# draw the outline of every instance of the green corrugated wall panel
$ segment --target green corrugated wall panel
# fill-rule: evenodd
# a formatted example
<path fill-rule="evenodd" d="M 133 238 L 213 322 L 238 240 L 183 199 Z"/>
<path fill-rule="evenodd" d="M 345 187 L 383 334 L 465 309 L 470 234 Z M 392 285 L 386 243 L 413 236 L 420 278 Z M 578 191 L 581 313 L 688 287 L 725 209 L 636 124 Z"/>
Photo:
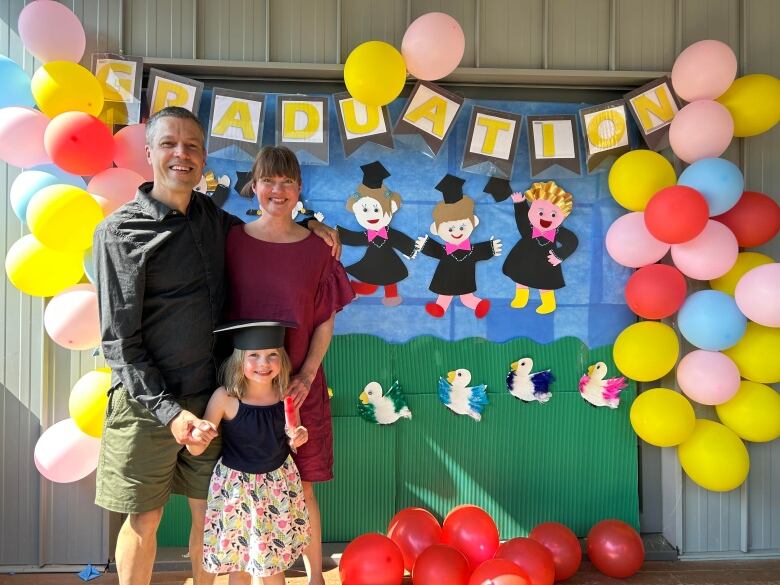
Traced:
<path fill-rule="evenodd" d="M 187 547 L 191 523 L 191 516 L 186 497 L 181 495 L 172 495 L 165 507 L 163 517 L 157 534 L 158 546 L 165 547 Z"/>
<path fill-rule="evenodd" d="M 384 530 L 395 511 L 408 506 L 424 506 L 441 518 L 454 506 L 465 502 L 480 505 L 494 516 L 503 538 L 525 535 L 537 523 L 552 520 L 564 522 L 582 537 L 599 519 L 619 518 L 638 528 L 637 442 L 627 415 L 637 392 L 633 383 L 623 392 L 619 409 L 594 408 L 579 397 L 578 380 L 590 364 L 603 360 L 609 367 L 609 377 L 617 375 L 609 347 L 591 349 L 573 337 L 542 345 L 524 338 L 498 344 L 477 337 L 452 343 L 432 337 L 420 337 L 403 344 L 391 344 L 370 335 L 335 336 L 325 361 L 326 376 L 335 393 L 331 405 L 334 419 L 335 481 L 318 486 L 325 541 L 347 541 L 364 532 Z M 480 423 L 452 413 L 438 400 L 437 378 L 460 366 L 471 370 L 474 383 L 487 383 L 490 402 Z M 357 416 L 357 397 L 367 383 L 376 380 L 386 389 L 398 378 L 413 414 L 412 420 L 402 420 L 391 426 L 376 426 Z M 522 357 L 532 357 L 535 371 L 551 368 L 556 377 L 548 404 L 524 403 L 508 395 L 505 382 L 510 363 Z M 181 545 L 186 544 L 186 520 L 180 511 L 170 515 L 168 505 L 163 525 L 175 519 L 180 525 Z"/>

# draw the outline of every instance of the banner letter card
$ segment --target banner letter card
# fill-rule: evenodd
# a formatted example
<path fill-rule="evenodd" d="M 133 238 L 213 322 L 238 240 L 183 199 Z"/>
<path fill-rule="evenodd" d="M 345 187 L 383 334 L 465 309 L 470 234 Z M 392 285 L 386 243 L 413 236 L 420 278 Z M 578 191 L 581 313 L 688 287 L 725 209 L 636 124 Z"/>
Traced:
<path fill-rule="evenodd" d="M 276 145 L 288 147 L 297 154 L 300 164 L 327 165 L 329 161 L 328 128 L 328 98 L 300 95 L 279 95 L 277 99 L 276 124 Z"/>
<path fill-rule="evenodd" d="M 140 108 L 141 102 L 143 59 L 139 57 L 123 56 L 110 53 L 93 53 L 92 58 L 92 69 L 103 90 L 104 98 L 104 107 L 99 117 L 107 126 L 136 124 L 140 122 L 141 114 Z"/>
<path fill-rule="evenodd" d="M 147 98 L 150 116 L 162 109 L 171 106 L 183 107 L 197 115 L 204 84 L 198 81 L 185 77 L 165 72 L 154 68 L 150 68 L 147 92 Z"/>
<path fill-rule="evenodd" d="M 212 96 L 208 140 L 208 155 L 224 151 L 217 157 L 232 160 L 253 160 L 262 145 L 263 123 L 265 111 L 265 94 L 260 93 L 236 91 L 219 88 L 214 88 Z M 240 156 L 242 152 L 247 156 Z"/>
<path fill-rule="evenodd" d="M 412 135 L 421 137 L 429 150 L 429 154 L 435 157 L 438 153 L 452 128 L 457 115 L 463 105 L 464 99 L 429 82 L 419 80 L 412 90 L 411 94 L 394 129 L 394 134 L 398 136 L 405 135 Z"/>
<path fill-rule="evenodd" d="M 372 106 L 366 105 L 352 98 L 348 92 L 333 94 L 341 139 L 345 157 L 348 157 L 363 145 L 367 143 L 374 143 L 390 149 L 394 148 L 389 112 L 386 106 Z"/>
<path fill-rule="evenodd" d="M 474 105 L 470 119 L 461 168 L 468 171 L 480 173 L 507 179 L 511 179 L 513 163 L 517 152 L 517 144 L 521 129 L 522 115 L 494 110 Z"/>
<path fill-rule="evenodd" d="M 681 102 L 673 90 L 669 77 L 662 77 L 640 87 L 624 96 L 627 105 L 647 145 L 651 150 L 660 151 L 669 147 L 668 131 L 670 123 L 681 107 Z"/>
<path fill-rule="evenodd" d="M 529 148 L 529 158 L 532 177 L 536 177 L 551 167 L 557 165 L 575 174 L 580 175 L 580 164 L 579 143 L 576 128 L 576 115 L 550 115 L 548 116 L 528 116 L 527 121 Z"/>
<path fill-rule="evenodd" d="M 611 157 L 617 157 L 629 150 L 629 143 L 627 121 L 627 113 L 624 100 L 621 99 L 590 107 L 579 110 L 580 119 L 586 150 L 587 172 L 591 172 L 601 163 Z"/>

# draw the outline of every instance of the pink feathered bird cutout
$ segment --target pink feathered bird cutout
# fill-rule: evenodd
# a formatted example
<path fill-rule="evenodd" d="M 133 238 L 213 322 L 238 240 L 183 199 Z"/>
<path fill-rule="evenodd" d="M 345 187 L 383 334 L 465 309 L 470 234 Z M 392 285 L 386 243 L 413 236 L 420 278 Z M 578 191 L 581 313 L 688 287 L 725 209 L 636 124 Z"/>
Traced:
<path fill-rule="evenodd" d="M 579 390 L 582 398 L 594 406 L 599 407 L 608 407 L 613 409 L 618 408 L 620 401 L 619 394 L 627 385 L 624 377 L 605 379 L 608 370 L 605 362 L 599 362 L 587 368 L 587 373 L 582 376 L 579 382 Z"/>

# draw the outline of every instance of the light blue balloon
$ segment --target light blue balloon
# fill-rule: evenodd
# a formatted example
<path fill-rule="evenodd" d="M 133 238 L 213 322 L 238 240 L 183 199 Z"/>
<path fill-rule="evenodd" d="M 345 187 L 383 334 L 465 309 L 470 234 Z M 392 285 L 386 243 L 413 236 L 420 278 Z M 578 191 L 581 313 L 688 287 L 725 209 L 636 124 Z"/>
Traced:
<path fill-rule="evenodd" d="M 33 170 L 45 172 L 58 178 L 58 184 L 66 184 L 75 186 L 85 190 L 87 189 L 87 184 L 81 176 L 71 174 L 64 171 L 56 165 L 50 164 L 36 166 L 28 170 Z"/>
<path fill-rule="evenodd" d="M 2 80 L 2 88 L 0 91 L 0 108 L 12 106 L 33 107 L 36 105 L 34 98 L 31 91 L 31 80 L 24 70 L 12 60 L 7 57 L 0 55 L 0 80 Z"/>
<path fill-rule="evenodd" d="M 744 189 L 744 178 L 739 168 L 728 160 L 717 158 L 705 158 L 694 162 L 679 175 L 678 184 L 690 187 L 700 192 L 708 203 L 710 217 L 722 214 L 732 208 L 739 201 Z"/>
<path fill-rule="evenodd" d="M 91 247 L 84 252 L 83 261 L 83 265 L 85 274 L 90 283 L 95 284 L 94 264 L 93 262 L 92 249 Z"/>
<path fill-rule="evenodd" d="M 43 188 L 62 183 L 59 179 L 53 175 L 45 172 L 34 170 L 29 170 L 19 174 L 12 184 L 9 193 L 9 200 L 14 213 L 22 222 L 26 222 L 26 214 L 27 208 L 34 195 Z"/>
<path fill-rule="evenodd" d="M 710 290 L 705 290 L 694 293 L 688 297 L 678 313 L 678 328 L 687 341 L 698 348 L 711 351 L 720 351 L 733 346 L 741 339 L 745 332 L 747 323 L 746 317 L 740 312 L 735 300 L 732 296 L 720 291 Z"/>

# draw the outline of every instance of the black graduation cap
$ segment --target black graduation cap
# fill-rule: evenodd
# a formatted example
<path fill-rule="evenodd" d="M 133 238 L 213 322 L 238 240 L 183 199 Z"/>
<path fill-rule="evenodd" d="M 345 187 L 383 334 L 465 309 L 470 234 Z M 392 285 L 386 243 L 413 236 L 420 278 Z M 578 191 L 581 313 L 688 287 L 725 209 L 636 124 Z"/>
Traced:
<path fill-rule="evenodd" d="M 512 193 L 509 181 L 507 179 L 496 177 L 491 177 L 486 184 L 483 190 L 486 193 L 491 194 L 496 202 L 501 202 L 509 198 Z"/>
<path fill-rule="evenodd" d="M 232 337 L 232 344 L 235 349 L 246 350 L 271 349 L 284 346 L 285 328 L 297 328 L 296 323 L 273 321 L 241 320 L 226 323 L 215 329 L 213 333 L 229 333 Z"/>
<path fill-rule="evenodd" d="M 444 202 L 448 204 L 456 203 L 461 200 L 463 196 L 463 192 L 462 187 L 466 180 L 453 175 L 448 174 L 434 187 L 443 194 Z"/>
<path fill-rule="evenodd" d="M 369 188 L 381 188 L 384 179 L 390 176 L 390 174 L 382 164 L 378 161 L 373 161 L 375 162 L 365 164 L 360 167 L 363 172 L 363 177 L 362 184 Z"/>

